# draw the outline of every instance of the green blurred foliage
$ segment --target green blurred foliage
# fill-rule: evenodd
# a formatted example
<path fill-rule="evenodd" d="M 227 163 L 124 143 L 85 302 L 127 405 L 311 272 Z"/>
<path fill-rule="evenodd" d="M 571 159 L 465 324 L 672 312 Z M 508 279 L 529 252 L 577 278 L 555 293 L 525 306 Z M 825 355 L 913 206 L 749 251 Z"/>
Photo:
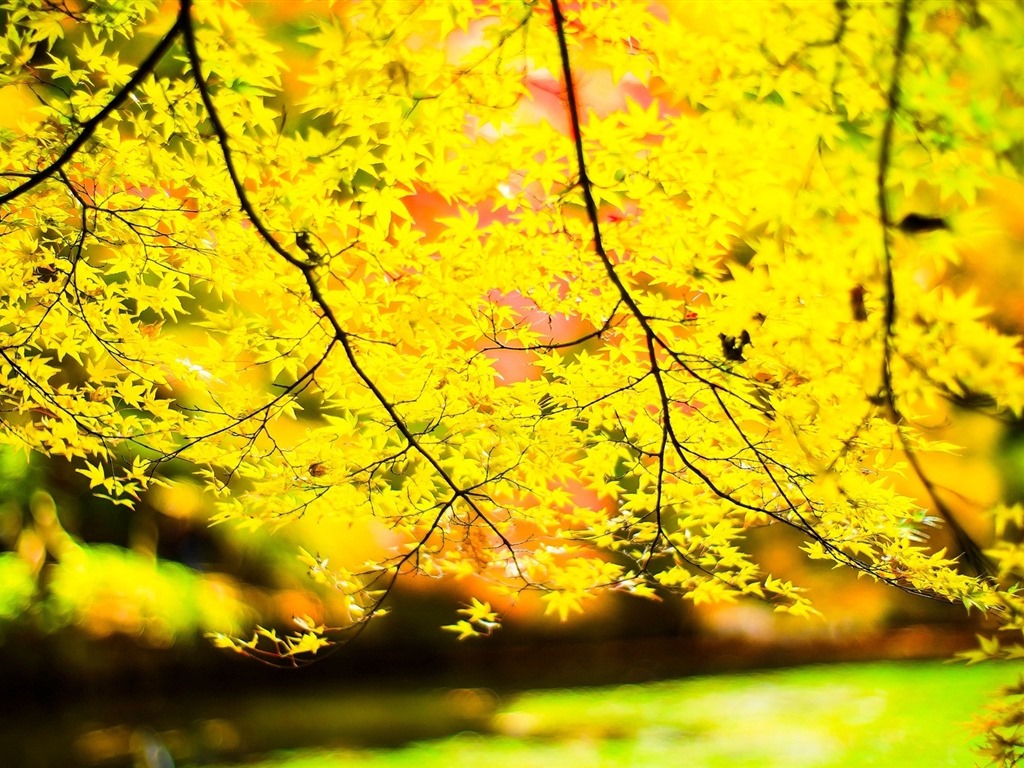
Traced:
<path fill-rule="evenodd" d="M 284 555 L 292 546 L 268 536 L 242 536 L 227 527 L 209 531 L 203 500 L 190 497 L 190 488 L 168 483 L 158 498 L 164 509 L 145 503 L 129 514 L 113 508 L 85 492 L 79 477 L 63 473 L 59 462 L 0 446 L 0 628 L 15 626 L 30 633 L 47 634 L 69 629 L 98 639 L 116 634 L 130 637 L 145 647 L 162 648 L 212 632 L 242 633 L 260 621 L 286 621 L 274 599 L 281 586 L 291 589 L 305 580 L 298 559 Z M 161 533 L 180 551 L 173 554 L 194 561 L 188 564 L 161 555 Z"/>
<path fill-rule="evenodd" d="M 1007 672 L 1005 667 L 968 668 L 936 664 L 886 664 L 819 666 L 755 675 L 731 675 L 643 685 L 529 692 L 513 698 L 492 716 L 490 733 L 466 733 L 391 750 L 307 750 L 273 755 L 253 765 L 266 768 L 454 768 L 499 764 L 521 767 L 616 768 L 686 765 L 695 768 L 886 768 L 898 767 L 959 768 L 975 763 L 967 739 L 970 719 Z"/>
<path fill-rule="evenodd" d="M 69 552 L 53 568 L 48 584 L 49 606 L 61 626 L 71 623 L 87 627 L 91 634 L 102 636 L 115 631 L 144 638 L 147 645 L 161 647 L 170 646 L 178 638 L 191 636 L 197 632 L 241 632 L 253 612 L 227 589 L 219 589 L 216 581 L 178 563 L 159 560 L 111 545 L 80 546 Z"/>
<path fill-rule="evenodd" d="M 31 604 L 36 594 L 36 585 L 29 565 L 15 553 L 3 552 L 0 556 L 0 621 L 8 621 L 16 618 L 25 612 Z"/>

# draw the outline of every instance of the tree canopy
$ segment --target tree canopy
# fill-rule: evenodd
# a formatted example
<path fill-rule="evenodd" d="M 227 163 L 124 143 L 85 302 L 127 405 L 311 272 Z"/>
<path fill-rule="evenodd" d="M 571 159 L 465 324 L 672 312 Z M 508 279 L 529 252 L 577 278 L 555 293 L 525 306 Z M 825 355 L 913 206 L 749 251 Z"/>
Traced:
<path fill-rule="evenodd" d="M 957 407 L 1018 420 L 1024 407 L 1021 346 L 961 278 L 964 248 L 994 227 L 991 190 L 1019 183 L 1024 154 L 1024 12 L 1016 2 L 633 3 L 533 1 L 317 3 L 275 22 L 244 4 L 182 0 L 171 10 L 148 0 L 6 0 L 1 85 L 14 109 L 0 129 L 0 441 L 72 461 L 96 493 L 126 506 L 182 473 L 202 480 L 223 524 L 279 527 L 298 517 L 335 519 L 378 533 L 379 551 L 343 562 L 304 552 L 312 575 L 347 596 L 348 621 L 328 628 L 304 618 L 293 637 L 219 638 L 220 643 L 254 653 L 301 655 L 378 615 L 394 580 L 408 573 L 470 581 L 478 595 L 451 627 L 461 637 L 490 632 L 500 620 L 494 597 L 538 590 L 548 611 L 565 618 L 603 589 L 650 597 L 675 593 L 697 602 L 758 598 L 797 615 L 815 611 L 798 586 L 767 571 L 745 543 L 753 529 L 781 525 L 798 531 L 807 557 L 832 561 L 908 591 L 997 612 L 1019 629 L 1020 507 L 983 509 L 996 538 L 985 553 L 951 512 L 947 488 L 920 461 L 927 452 L 956 450 L 931 431 Z M 925 494 L 918 499 L 894 480 L 917 475 Z"/>

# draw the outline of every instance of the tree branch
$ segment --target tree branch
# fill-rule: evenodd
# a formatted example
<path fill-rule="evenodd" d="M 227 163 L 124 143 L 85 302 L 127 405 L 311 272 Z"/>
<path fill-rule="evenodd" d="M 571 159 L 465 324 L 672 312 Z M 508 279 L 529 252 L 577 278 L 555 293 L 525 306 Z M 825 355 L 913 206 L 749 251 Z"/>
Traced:
<path fill-rule="evenodd" d="M 328 322 L 333 332 L 332 344 L 339 343 L 351 369 L 387 414 L 391 423 L 410 447 L 426 461 L 453 494 L 443 505 L 411 552 L 400 558 L 398 568 L 407 563 L 437 530 L 446 512 L 460 501 L 468 505 L 474 513 L 498 538 L 509 554 L 522 578 L 526 578 L 524 571 L 519 566 L 512 543 L 489 517 L 483 513 L 475 498 L 481 496 L 471 488 L 462 488 L 433 454 L 427 450 L 377 383 L 366 371 L 358 359 L 351 335 L 342 327 L 326 298 L 316 278 L 316 264 L 296 257 L 287 250 L 268 229 L 248 196 L 233 160 L 229 136 L 211 96 L 209 85 L 202 73 L 202 61 L 196 44 L 194 23 L 191 17 L 192 0 L 181 0 L 180 24 L 193 78 L 211 123 L 239 204 L 257 232 L 270 248 L 288 263 L 301 271 L 309 291 L 310 298 Z"/>
<path fill-rule="evenodd" d="M 0 196 L 0 205 L 7 203 L 26 193 L 52 177 L 68 163 L 93 135 L 110 114 L 121 106 L 133 91 L 151 74 L 185 28 L 186 8 L 192 0 L 183 0 L 182 11 L 178 16 L 170 29 L 138 67 L 130 79 L 97 114 L 84 123 L 78 135 L 50 165 L 34 173 L 24 182 Z"/>
<path fill-rule="evenodd" d="M 897 226 L 891 215 L 886 187 L 892 160 L 892 150 L 896 118 L 902 106 L 901 82 L 902 72 L 910 30 L 910 0 L 901 0 L 898 10 L 897 28 L 893 46 L 894 59 L 887 97 L 887 109 L 881 137 L 877 177 L 877 201 L 880 221 L 883 233 L 884 324 L 883 332 L 882 394 L 894 420 L 899 440 L 912 469 L 924 487 L 935 508 L 946 523 L 958 546 L 966 563 L 980 576 L 989 579 L 991 567 L 981 548 L 956 520 L 947 504 L 939 497 L 936 487 L 925 472 L 904 430 L 902 414 L 893 387 L 892 365 L 894 350 L 897 307 L 892 246 L 892 230 Z"/>

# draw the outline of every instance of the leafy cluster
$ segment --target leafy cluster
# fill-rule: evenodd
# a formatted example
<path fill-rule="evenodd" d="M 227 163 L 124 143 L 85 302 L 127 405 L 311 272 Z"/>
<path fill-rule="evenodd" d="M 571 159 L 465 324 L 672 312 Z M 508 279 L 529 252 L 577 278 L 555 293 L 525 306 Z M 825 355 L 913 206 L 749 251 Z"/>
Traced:
<path fill-rule="evenodd" d="M 402 574 L 475 580 L 484 595 L 539 590 L 549 611 L 565 618 L 603 588 L 650 596 L 676 592 L 697 603 L 752 596 L 799 615 L 814 611 L 799 587 L 764 570 L 746 545 L 752 529 L 781 524 L 802 533 L 805 550 L 909 591 L 1015 615 L 1020 549 L 1008 543 L 991 578 L 984 557 L 951 515 L 917 456 L 949 448 L 922 426 L 954 403 L 978 403 L 997 418 L 1022 415 L 1024 388 L 1019 342 L 994 330 L 974 296 L 948 287 L 971 215 L 994 177 L 1019 178 L 1024 114 L 1021 8 L 1008 2 L 675 4 L 520 2 L 352 3 L 311 16 L 279 40 L 243 4 L 182 0 L 171 18 L 144 0 L 67 5 L 6 1 L 0 86 L 35 103 L 0 135 L 0 441 L 72 460 L 97 494 L 129 506 L 172 469 L 202 478 L 223 522 L 255 527 L 331 517 L 381 532 L 378 556 L 338 564 L 305 552 L 313 576 L 347 596 L 350 614 L 337 630 L 362 627 Z M 306 617 L 292 639 L 261 629 L 249 642 L 221 636 L 223 646 L 287 656 L 317 651 L 328 628 Z M 478 599 L 451 628 L 462 637 L 491 631 L 500 617 Z M 893 486 L 902 469 L 919 475 L 932 497 L 923 504 Z M 946 524 L 963 552 L 935 549 L 930 534 Z"/>

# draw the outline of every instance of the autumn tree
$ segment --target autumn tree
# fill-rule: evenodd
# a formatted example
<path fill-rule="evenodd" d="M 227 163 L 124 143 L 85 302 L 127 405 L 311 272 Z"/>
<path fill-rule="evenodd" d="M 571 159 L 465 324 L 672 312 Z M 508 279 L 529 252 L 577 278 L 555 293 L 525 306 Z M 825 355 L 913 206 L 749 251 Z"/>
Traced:
<path fill-rule="evenodd" d="M 909 592 L 992 612 L 1020 632 L 1021 508 L 987 508 L 995 542 L 974 542 L 921 457 L 953 449 L 930 431 L 955 408 L 979 409 L 995 419 L 1020 419 L 1024 398 L 1019 341 L 987 322 L 983 301 L 957 279 L 964 244 L 989 225 L 987 190 L 996 182 L 1018 183 L 1024 154 L 1024 16 L 1019 3 L 994 1 L 757 3 L 459 2 L 312 3 L 302 15 L 274 25 L 245 4 L 185 0 L 161 11 L 151 0 L 5 0 L 2 91 L 16 108 L 0 134 L 0 370 L 3 443 L 72 460 L 96 494 L 129 506 L 177 472 L 202 480 L 220 522 L 256 528 L 329 517 L 388 532 L 378 557 L 338 563 L 304 551 L 311 575 L 344 595 L 348 619 L 330 628 L 304 618 L 292 637 L 217 638 L 224 646 L 273 657 L 298 657 L 365 625 L 405 574 L 469 581 L 480 595 L 451 626 L 461 637 L 490 632 L 501 620 L 493 597 L 538 591 L 549 612 L 565 618 L 605 589 L 703 602 L 756 598 L 795 615 L 815 612 L 800 587 L 763 569 L 746 546 L 752 529 L 782 525 L 800 532 L 806 557 L 832 561 Z M 897 488 L 898 475 L 917 476 L 924 497 Z M 1013 647 L 988 644 L 977 657 L 1020 653 Z"/>

